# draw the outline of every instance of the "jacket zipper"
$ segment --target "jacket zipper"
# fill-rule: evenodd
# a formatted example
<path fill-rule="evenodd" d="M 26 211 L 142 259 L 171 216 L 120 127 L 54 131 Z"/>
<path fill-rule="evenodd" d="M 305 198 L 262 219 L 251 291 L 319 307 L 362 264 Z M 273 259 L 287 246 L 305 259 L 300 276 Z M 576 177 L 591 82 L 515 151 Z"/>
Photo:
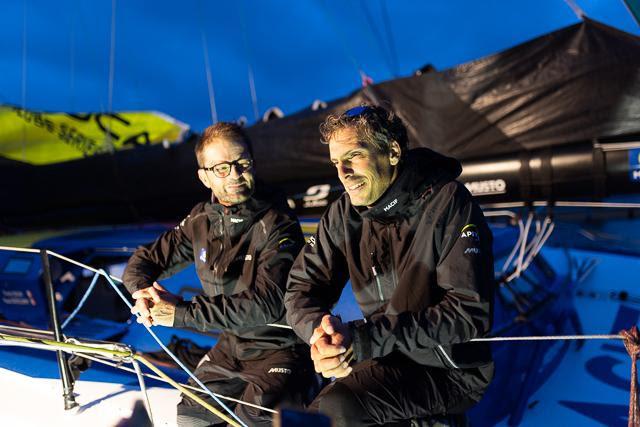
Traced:
<path fill-rule="evenodd" d="M 389 244 L 390 257 L 391 261 L 391 276 L 394 289 L 397 288 L 397 284 L 395 271 L 394 267 L 393 246 L 391 243 L 391 226 L 387 226 L 387 236 Z M 456 369 L 460 369 L 454 362 L 444 349 L 442 345 L 438 345 L 437 347 L 444 357 L 447 363 L 445 363 Z M 375 268 L 374 270 L 374 277 L 375 275 Z"/>
<path fill-rule="evenodd" d="M 378 294 L 380 301 L 384 301 L 384 298 L 380 281 L 378 274 L 376 270 L 375 265 L 374 264 L 371 268 L 374 277 L 376 282 Z M 373 257 L 373 252 L 372 255 Z"/>
<path fill-rule="evenodd" d="M 382 288 L 378 274 L 374 265 L 373 267 L 372 265 L 371 269 L 376 282 L 378 294 L 379 298 L 381 302 L 385 300 L 383 295 Z"/>
<path fill-rule="evenodd" d="M 387 225 L 387 236 L 389 244 L 390 261 L 390 269 L 393 288 L 394 291 L 397 287 L 397 285 L 396 274 L 394 266 L 394 257 L 392 241 L 391 236 L 391 225 Z"/>

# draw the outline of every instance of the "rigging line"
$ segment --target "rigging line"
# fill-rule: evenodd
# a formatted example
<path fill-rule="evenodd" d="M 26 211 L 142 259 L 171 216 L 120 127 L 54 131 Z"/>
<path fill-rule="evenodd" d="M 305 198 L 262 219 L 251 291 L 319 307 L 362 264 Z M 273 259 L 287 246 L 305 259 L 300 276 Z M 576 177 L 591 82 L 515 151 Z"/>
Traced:
<path fill-rule="evenodd" d="M 208 51 L 206 33 L 205 35 L 204 29 L 201 28 L 201 39 L 203 50 L 205 70 L 208 91 L 210 110 L 212 124 L 218 123 L 217 112 L 215 100 L 215 94 L 212 81 L 212 77 L 210 68 Z"/>
<path fill-rule="evenodd" d="M 374 22 L 373 18 L 369 9 L 367 5 L 367 0 L 360 0 L 361 9 L 363 10 L 368 25 L 376 40 L 377 45 L 383 56 L 388 67 L 390 72 L 395 76 L 392 64 L 390 58 L 389 54 L 386 48 L 387 47 L 377 27 Z"/>
<path fill-rule="evenodd" d="M 4 246 L 0 246 L 0 250 L 11 251 L 29 253 L 40 253 L 39 249 L 26 248 L 14 247 Z"/>
<path fill-rule="evenodd" d="M 485 204 L 481 205 L 481 209 L 507 209 L 530 206 L 537 207 L 545 207 L 549 206 L 562 207 L 589 208 L 613 208 L 636 209 L 640 209 L 640 203 L 612 202 L 598 202 L 576 201 L 557 201 L 551 202 L 539 200 L 531 203 L 522 201 L 518 202 L 509 202 Z"/>
<path fill-rule="evenodd" d="M 73 311 L 65 320 L 61 326 L 61 329 L 64 329 L 78 313 L 84 305 L 95 286 L 99 277 L 99 273 L 95 273 L 93 277 L 90 285 L 75 309 Z"/>
<path fill-rule="evenodd" d="M 515 220 L 516 219 L 518 218 L 517 214 L 511 211 L 507 210 L 497 210 L 495 211 L 491 211 L 483 212 L 484 216 L 487 217 L 496 217 L 505 216 Z"/>
<path fill-rule="evenodd" d="M 198 3 L 200 11 L 199 23 L 201 38 L 201 43 L 203 51 L 203 55 L 209 102 L 211 119 L 212 124 L 217 123 L 218 119 L 216 106 L 215 95 L 209 58 L 208 46 L 204 23 L 204 8 L 201 1 Z"/>
<path fill-rule="evenodd" d="M 77 1 L 75 1 L 72 8 L 71 17 L 70 33 L 69 46 L 69 59 L 70 77 L 69 81 L 70 101 L 70 110 L 72 113 L 75 109 L 75 32 L 77 13 L 78 6 L 77 5 Z"/>
<path fill-rule="evenodd" d="M 524 263 L 523 270 L 526 270 L 535 257 L 536 257 L 552 233 L 555 227 L 555 222 L 550 222 L 549 226 L 545 231 L 534 250 L 530 252 L 530 253 Z"/>
<path fill-rule="evenodd" d="M 22 43 L 22 62 L 21 85 L 21 106 L 24 114 L 26 107 L 27 85 L 26 86 L 27 63 L 27 0 L 23 0 L 23 20 Z M 22 124 L 22 158 L 23 162 L 26 162 L 26 129 L 27 123 L 23 119 Z"/>
<path fill-rule="evenodd" d="M 546 217 L 541 226 L 540 220 L 536 220 L 536 229 L 534 237 L 531 241 L 527 246 L 525 250 L 525 265 L 526 261 L 533 252 L 543 238 L 548 228 L 551 223 L 550 217 Z"/>
<path fill-rule="evenodd" d="M 167 348 L 157 335 L 153 332 L 149 326 L 142 324 L 148 332 L 166 353 L 177 363 L 179 367 L 183 369 L 196 384 L 200 386 L 205 393 L 212 397 L 215 402 L 217 403 L 243 427 L 248 427 L 241 419 L 213 394 L 213 392 L 199 379 Z M 129 301 L 122 293 L 121 291 L 104 269 L 99 269 L 100 274 L 104 276 L 118 295 L 130 310 L 133 309 L 133 305 Z M 140 317 L 139 313 L 135 314 Z"/>
<path fill-rule="evenodd" d="M 583 10 L 575 1 L 576 0 L 564 0 L 566 4 L 570 7 L 578 19 L 583 20 L 586 16 L 585 12 Z"/>
<path fill-rule="evenodd" d="M 222 395 L 218 393 L 213 393 L 217 396 L 222 399 L 258 409 L 267 412 L 274 414 L 278 414 L 278 411 L 265 407 L 230 397 Z M 78 355 L 79 356 L 105 365 L 131 373 L 135 373 L 134 369 L 128 368 L 119 364 L 85 354 Z M 168 381 L 161 377 L 153 374 L 146 373 L 142 373 L 143 376 L 149 378 L 163 382 L 168 383 Z M 184 383 L 179 383 L 183 387 L 198 392 L 202 391 L 201 389 Z"/>
<path fill-rule="evenodd" d="M 512 288 L 509 282 L 505 281 L 503 286 L 499 289 L 505 289 L 512 295 L 514 304 L 516 309 L 520 315 L 526 314 L 527 310 L 524 306 L 531 307 L 527 299 L 522 297 L 521 295 Z"/>
<path fill-rule="evenodd" d="M 242 0 L 238 3 L 239 9 L 245 53 L 247 57 L 248 75 L 248 79 L 253 111 L 255 120 L 259 121 L 259 111 L 257 95 L 253 70 L 251 58 L 252 56 L 248 38 L 248 32 L 246 24 L 245 5 L 245 1 Z"/>
<path fill-rule="evenodd" d="M 629 2 L 633 0 L 623 0 L 623 3 L 631 16 L 638 26 L 640 26 L 640 9 L 638 9 L 638 5 L 637 3 L 635 4 L 636 8 L 636 10 L 632 9 L 632 5 Z"/>
<path fill-rule="evenodd" d="M 550 225 L 545 230 L 544 234 L 540 236 L 539 240 L 535 247 L 531 250 L 529 252 L 525 261 L 523 262 L 521 272 L 514 271 L 510 276 L 505 279 L 506 284 L 516 278 L 520 277 L 523 272 L 527 269 L 533 260 L 537 255 L 548 239 L 553 231 L 555 227 L 555 223 L 550 221 Z"/>
<path fill-rule="evenodd" d="M 581 273 L 577 275 L 576 280 L 577 284 L 579 284 L 583 282 L 600 263 L 601 261 L 598 259 L 590 263 L 588 267 Z"/>
<path fill-rule="evenodd" d="M 520 246 L 524 233 L 524 224 L 522 219 L 518 219 L 519 234 L 518 238 L 505 262 L 502 267 L 501 274 L 503 274 L 507 271 L 510 266 L 517 251 Z"/>
<path fill-rule="evenodd" d="M 131 358 L 133 354 L 130 348 L 123 349 L 107 348 L 83 344 L 79 344 L 72 342 L 62 342 L 52 339 L 30 338 L 0 333 L 0 343 L 8 345 L 13 345 L 45 349 L 59 351 L 63 351 L 69 353 L 89 353 L 103 355 L 124 360 Z"/>
<path fill-rule="evenodd" d="M 115 69 L 115 49 L 116 27 L 116 6 L 117 0 L 112 0 L 111 5 L 110 43 L 109 60 L 108 91 L 107 113 L 112 114 L 113 112 L 113 92 Z M 106 128 L 106 144 L 109 151 L 113 152 L 114 148 L 111 134 L 112 117 L 109 117 Z"/>
<path fill-rule="evenodd" d="M 343 51 L 345 55 L 355 68 L 362 83 L 364 71 L 355 57 L 352 53 L 347 43 L 342 40 L 348 40 L 344 35 L 339 29 L 337 25 L 334 21 L 330 12 L 324 0 L 318 0 L 326 16 L 329 23 L 329 27 L 331 28 Z"/>
<path fill-rule="evenodd" d="M 470 340 L 470 342 L 490 342 L 513 341 L 531 341 L 554 340 L 624 340 L 624 336 L 617 334 L 608 335 L 604 334 L 596 334 L 594 335 L 568 335 L 546 336 L 523 336 L 501 337 L 475 338 Z"/>
<path fill-rule="evenodd" d="M 525 227 L 523 235 L 523 239 L 521 243 L 519 257 L 517 258 L 516 271 L 516 278 L 520 275 L 522 269 L 522 265 L 525 249 L 526 251 L 527 242 L 530 228 L 533 218 L 533 211 L 528 214 L 527 222 L 525 223 Z"/>
<path fill-rule="evenodd" d="M 380 5 L 382 13 L 383 21 L 385 26 L 385 30 L 387 35 L 388 46 L 388 50 L 390 55 L 393 75 L 397 78 L 399 77 L 399 73 L 398 58 L 397 51 L 395 47 L 395 40 L 388 11 L 387 6 L 386 0 L 380 0 Z"/>
<path fill-rule="evenodd" d="M 150 421 L 153 427 L 154 423 L 152 413 L 150 403 L 144 378 L 143 374 L 140 368 L 139 363 L 135 358 L 131 362 L 137 376 L 141 391 L 143 395 L 145 408 Z"/>

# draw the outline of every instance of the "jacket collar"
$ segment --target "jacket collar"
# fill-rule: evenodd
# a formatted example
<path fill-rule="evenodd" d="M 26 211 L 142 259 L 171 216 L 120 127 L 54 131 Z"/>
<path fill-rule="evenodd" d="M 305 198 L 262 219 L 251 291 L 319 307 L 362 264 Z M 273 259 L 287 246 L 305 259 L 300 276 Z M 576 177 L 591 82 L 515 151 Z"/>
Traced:
<path fill-rule="evenodd" d="M 205 205 L 205 211 L 209 219 L 213 225 L 212 230 L 214 236 L 220 236 L 226 232 L 230 237 L 234 237 L 244 233 L 249 227 L 269 209 L 273 206 L 273 202 L 264 191 L 256 191 L 248 200 L 242 203 L 230 206 L 225 206 L 218 203 L 212 195 L 212 201 Z"/>
<path fill-rule="evenodd" d="M 374 205 L 368 208 L 362 207 L 354 207 L 363 218 L 369 218 L 380 221 L 388 221 L 413 215 L 413 208 L 416 200 L 428 194 L 435 183 L 443 181 L 449 181 L 454 179 L 460 174 L 462 169 L 460 163 L 455 159 L 447 157 L 425 148 L 418 148 L 409 151 L 403 158 L 400 167 L 399 173 L 396 179 L 387 190 Z"/>

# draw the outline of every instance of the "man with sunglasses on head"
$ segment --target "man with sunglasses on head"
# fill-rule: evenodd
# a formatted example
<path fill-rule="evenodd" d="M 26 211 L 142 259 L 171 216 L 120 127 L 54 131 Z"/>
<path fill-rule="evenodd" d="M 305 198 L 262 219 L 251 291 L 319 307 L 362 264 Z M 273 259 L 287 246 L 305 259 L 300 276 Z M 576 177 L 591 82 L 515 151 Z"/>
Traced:
<path fill-rule="evenodd" d="M 424 148 L 409 150 L 406 127 L 395 114 L 380 107 L 360 106 L 335 116 L 329 116 L 320 128 L 324 142 L 328 143 L 331 160 L 346 191 L 322 216 L 316 236 L 307 243 L 291 269 L 285 299 L 289 324 L 309 344 L 316 371 L 328 378 L 336 378 L 314 401 L 310 407 L 332 417 L 335 426 L 414 425 L 443 417 L 456 419 L 480 399 L 493 376 L 493 364 L 488 343 L 469 343 L 472 339 L 485 336 L 490 331 L 493 300 L 492 236 L 481 211 L 463 185 L 455 180 L 462 170 L 457 161 Z M 348 279 L 365 320 L 345 322 L 331 313 Z"/>
<path fill-rule="evenodd" d="M 198 176 L 203 185 L 212 191 L 211 201 L 197 204 L 183 221 L 150 244 L 139 248 L 130 259 L 124 274 L 124 282 L 136 302 L 132 312 L 139 314 L 138 321 L 148 326 L 187 327 L 204 331 L 217 330 L 222 331 L 215 346 L 202 358 L 194 373 L 212 392 L 273 409 L 282 403 L 302 405 L 315 379 L 307 348 L 286 325 L 283 299 L 288 272 L 304 241 L 300 226 L 286 205 L 286 200 L 263 185 L 256 189 L 249 138 L 239 126 L 229 123 L 218 123 L 206 129 L 195 148 L 198 165 Z M 193 261 L 204 292 L 188 302 L 166 290 L 155 280 L 168 276 Z M 222 421 L 184 395 L 178 407 L 178 424 L 184 426 L 208 426 Z M 227 401 L 228 406 L 235 407 L 235 412 L 247 425 L 271 425 L 270 414 L 248 406 Z M 217 406 L 205 393 L 199 393 L 200 397 Z"/>

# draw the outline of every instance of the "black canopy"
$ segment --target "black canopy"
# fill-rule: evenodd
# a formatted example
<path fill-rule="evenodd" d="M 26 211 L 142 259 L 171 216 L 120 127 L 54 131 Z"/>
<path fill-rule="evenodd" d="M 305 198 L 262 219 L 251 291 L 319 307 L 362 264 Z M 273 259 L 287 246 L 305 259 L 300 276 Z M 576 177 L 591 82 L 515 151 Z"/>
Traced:
<path fill-rule="evenodd" d="M 251 126 L 248 130 L 253 140 L 258 174 L 262 180 L 284 186 L 300 208 L 306 194 L 307 205 L 322 209 L 323 203 L 317 203 L 328 187 L 336 186 L 335 172 L 328 162 L 328 148 L 319 142 L 318 126 L 327 115 L 363 103 L 381 104 L 394 109 L 409 127 L 410 145 L 427 147 L 465 161 L 545 148 L 551 149 L 578 141 L 607 138 L 640 133 L 640 38 L 585 18 L 581 23 L 548 34 L 500 53 L 439 72 L 434 70 L 369 86 L 328 104 L 326 109 L 310 110 Z M 208 196 L 196 178 L 192 140 L 166 150 L 158 145 L 47 166 L 34 166 L 0 159 L 0 221 L 5 227 L 161 220 L 174 220 L 186 213 L 195 202 Z"/>

